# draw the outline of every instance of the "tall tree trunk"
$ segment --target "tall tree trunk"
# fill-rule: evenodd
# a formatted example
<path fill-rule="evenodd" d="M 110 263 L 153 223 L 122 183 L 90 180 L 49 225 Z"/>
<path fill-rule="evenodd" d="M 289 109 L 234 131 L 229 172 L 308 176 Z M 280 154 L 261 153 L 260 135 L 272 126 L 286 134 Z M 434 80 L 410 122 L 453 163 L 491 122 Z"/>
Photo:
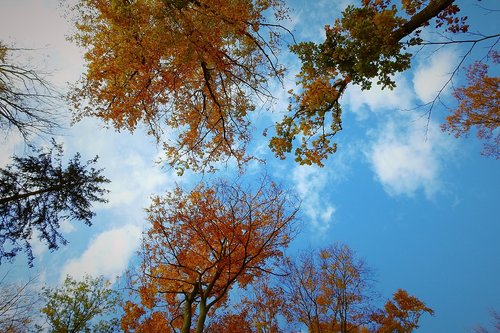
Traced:
<path fill-rule="evenodd" d="M 190 333 L 192 318 L 192 305 L 198 293 L 199 289 L 199 285 L 195 284 L 193 291 L 186 295 L 185 296 L 185 302 L 183 314 L 183 324 L 181 329 L 181 333 Z"/>
<path fill-rule="evenodd" d="M 61 190 L 70 186 L 79 185 L 77 184 L 60 184 L 62 185 L 57 185 L 35 191 L 19 194 L 17 194 L 7 197 L 0 198 L 0 205 L 6 204 L 13 201 L 16 201 L 27 198 L 31 196 L 42 194 L 50 192 L 56 192 Z"/>
<path fill-rule="evenodd" d="M 200 301 L 199 308 L 199 313 L 196 330 L 196 333 L 203 333 L 204 326 L 207 315 L 209 308 L 207 306 L 205 298 Z"/>
<path fill-rule="evenodd" d="M 192 303 L 187 300 L 184 306 L 183 317 L 183 324 L 181 329 L 181 333 L 190 333 L 191 322 L 192 318 L 192 308 L 191 310 Z"/>

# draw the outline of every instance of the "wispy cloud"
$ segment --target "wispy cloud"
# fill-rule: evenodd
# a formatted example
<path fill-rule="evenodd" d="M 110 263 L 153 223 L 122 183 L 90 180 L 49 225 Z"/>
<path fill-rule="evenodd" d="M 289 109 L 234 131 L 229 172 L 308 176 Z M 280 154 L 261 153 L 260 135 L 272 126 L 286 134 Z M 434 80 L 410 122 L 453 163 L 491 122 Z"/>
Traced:
<path fill-rule="evenodd" d="M 371 143 L 366 155 L 378 181 L 382 184 L 386 192 L 391 195 L 403 195 L 412 196 L 419 190 L 423 190 L 425 194 L 429 198 L 442 189 L 441 175 L 443 162 L 454 148 L 454 142 L 440 131 L 437 125 L 433 121 L 429 123 L 424 119 L 412 122 L 405 118 L 396 120 L 390 119 L 374 133 L 375 141 Z"/>
<path fill-rule="evenodd" d="M 103 173 L 112 181 L 107 187 L 111 192 L 107 195 L 109 202 L 105 204 L 99 205 L 98 209 L 112 210 L 121 216 L 125 216 L 128 222 L 133 223 L 133 219 L 142 219 L 142 209 L 148 205 L 150 196 L 155 193 L 162 192 L 174 186 L 176 182 L 188 181 L 189 173 L 181 178 L 176 175 L 175 171 L 162 169 L 155 161 L 162 152 L 155 145 L 152 138 L 147 136 L 139 130 L 135 134 L 125 133 L 118 133 L 112 130 L 102 128 L 98 121 L 90 119 L 82 122 L 73 127 L 71 137 L 64 137 L 60 138 L 68 148 L 68 152 L 80 152 L 85 160 L 97 155 L 99 156 L 98 167 L 104 169 Z"/>
<path fill-rule="evenodd" d="M 297 166 L 293 169 L 292 177 L 295 189 L 298 193 L 302 200 L 302 210 L 313 228 L 320 232 L 324 232 L 329 229 L 333 221 L 333 216 L 335 212 L 335 208 L 326 195 L 328 189 L 328 177 L 326 169 L 320 169 L 315 167 Z"/>
<path fill-rule="evenodd" d="M 387 112 L 388 109 L 395 110 L 409 109 L 412 105 L 414 94 L 410 83 L 404 75 L 396 75 L 394 78 L 397 87 L 392 90 L 387 88 L 383 89 L 381 85 L 377 85 L 376 80 L 372 80 L 372 88 L 369 90 L 361 90 L 361 87 L 357 85 L 353 85 L 348 88 L 344 97 L 344 102 L 346 102 L 349 108 L 349 111 L 354 112 L 360 120 L 367 119 L 370 113 L 374 113 Z"/>
<path fill-rule="evenodd" d="M 80 257 L 68 260 L 61 269 L 60 280 L 62 281 L 66 275 L 70 275 L 77 279 L 89 274 L 93 276 L 98 276 L 103 275 L 109 279 L 113 279 L 124 272 L 129 263 L 130 259 L 140 243 L 142 229 L 135 225 L 128 224 L 122 227 L 109 230 L 102 233 L 93 238 L 87 248 Z"/>
<path fill-rule="evenodd" d="M 363 92 L 359 86 L 353 86 L 346 92 L 345 99 L 350 111 L 354 112 L 360 120 L 369 119 L 378 127 L 371 131 L 370 140 L 365 151 L 366 156 L 377 180 L 381 183 L 387 193 L 391 195 L 402 195 L 413 196 L 418 190 L 423 190 L 427 197 L 431 197 L 442 188 L 441 177 L 442 165 L 445 159 L 454 148 L 454 144 L 449 137 L 441 133 L 437 124 L 410 112 L 396 112 L 414 107 L 417 100 L 427 102 L 433 99 L 447 81 L 456 61 L 456 56 L 450 51 L 435 52 L 432 57 L 425 60 L 416 65 L 416 71 L 412 78 L 400 74 L 395 76 L 396 88 L 392 90 L 386 89 L 382 90 L 374 81 L 372 89 Z"/>
<path fill-rule="evenodd" d="M 458 60 L 456 50 L 450 49 L 446 49 L 432 54 L 429 58 L 426 58 L 417 65 L 413 78 L 413 83 L 416 95 L 419 99 L 425 103 L 432 101 L 450 78 L 450 76 L 454 69 Z"/>

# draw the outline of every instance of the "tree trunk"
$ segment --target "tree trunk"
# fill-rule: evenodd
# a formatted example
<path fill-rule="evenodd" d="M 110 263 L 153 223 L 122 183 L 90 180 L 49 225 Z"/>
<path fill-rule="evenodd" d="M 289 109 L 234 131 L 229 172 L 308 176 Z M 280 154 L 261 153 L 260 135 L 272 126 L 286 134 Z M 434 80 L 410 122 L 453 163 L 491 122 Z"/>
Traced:
<path fill-rule="evenodd" d="M 8 197 L 0 198 L 0 205 L 3 205 L 13 201 L 16 201 L 27 198 L 31 196 L 42 194 L 50 192 L 54 192 L 62 190 L 63 188 L 71 186 L 77 184 L 61 184 L 63 185 L 59 185 L 53 186 L 35 191 L 25 193 L 21 194 L 16 194 Z"/>
<path fill-rule="evenodd" d="M 203 298 L 200 302 L 199 307 L 199 315 L 197 323 L 196 332 L 197 333 L 203 333 L 204 325 L 207 315 L 207 313 L 209 309 L 206 304 L 206 300 L 204 299 Z"/>
<path fill-rule="evenodd" d="M 192 318 L 192 312 L 191 307 L 193 302 L 189 300 L 189 297 L 186 297 L 186 301 L 184 306 L 183 317 L 183 324 L 181 329 L 181 333 L 190 333 L 191 322 Z"/>

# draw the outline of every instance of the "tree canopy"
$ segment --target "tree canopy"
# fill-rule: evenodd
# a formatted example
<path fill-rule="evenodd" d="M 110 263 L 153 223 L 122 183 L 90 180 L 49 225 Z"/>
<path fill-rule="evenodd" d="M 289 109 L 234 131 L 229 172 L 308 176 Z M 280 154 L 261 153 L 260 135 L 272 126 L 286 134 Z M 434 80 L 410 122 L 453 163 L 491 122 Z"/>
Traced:
<path fill-rule="evenodd" d="M 138 291 L 139 302 L 127 302 L 121 328 L 126 332 L 177 331 L 189 333 L 192 329 L 199 333 L 203 332 L 209 312 L 227 302 L 228 292 L 236 286 L 243 288 L 267 271 L 272 273 L 274 265 L 283 257 L 283 251 L 291 239 L 295 217 L 298 208 L 296 198 L 275 184 L 264 180 L 259 187 L 252 191 L 246 190 L 239 185 L 217 182 L 211 185 L 200 185 L 188 194 L 179 188 L 163 197 L 155 197 L 148 211 L 151 227 L 144 235 L 141 253 L 142 259 L 140 272 L 132 277 L 132 288 Z"/>
<path fill-rule="evenodd" d="M 66 167 L 63 166 L 63 147 L 52 140 L 52 147 L 44 149 L 32 147 L 34 155 L 22 156 L 14 156 L 11 164 L 0 170 L 0 260 L 12 260 L 22 249 L 27 254 L 29 266 L 34 260 L 30 241 L 35 237 L 46 243 L 50 250 L 56 250 L 59 246 L 68 243 L 59 231 L 61 223 L 66 219 L 81 221 L 88 225 L 92 224 L 92 218 L 95 214 L 92 208 L 92 204 L 106 201 L 104 196 L 107 191 L 102 186 L 110 181 L 102 175 L 102 171 L 93 167 L 98 157 L 82 163 L 80 155 L 76 154 L 68 163 Z"/>
<path fill-rule="evenodd" d="M 433 315 L 434 311 L 425 305 L 422 301 L 415 297 L 408 294 L 405 290 L 399 289 L 393 295 L 393 300 L 388 300 L 385 305 L 383 310 L 373 314 L 370 318 L 379 325 L 376 330 L 376 333 L 404 333 L 411 332 L 419 327 L 418 323 L 421 316 L 426 313 Z"/>
<path fill-rule="evenodd" d="M 473 40 L 460 41 L 452 36 L 468 31 L 467 18 L 459 16 L 460 8 L 453 0 L 364 0 L 361 5 L 349 5 L 342 13 L 341 18 L 336 19 L 332 26 L 325 26 L 325 39 L 322 43 L 304 42 L 295 45 L 290 49 L 301 59 L 302 67 L 297 77 L 300 91 L 292 94 L 288 115 L 276 125 L 276 136 L 271 139 L 270 146 L 278 157 L 285 158 L 286 154 L 293 152 L 298 163 L 323 165 L 322 161 L 338 149 L 332 138 L 342 129 L 342 115 L 341 98 L 349 84 L 359 84 L 363 90 L 370 89 L 374 81 L 383 87 L 391 89 L 395 87 L 394 74 L 410 69 L 412 56 L 426 45 L 448 45 L 460 43 L 473 43 L 472 47 L 478 43 L 492 39 L 493 48 L 500 35 L 478 36 Z M 458 135 L 469 130 L 474 124 L 480 128 L 479 136 L 486 139 L 492 138 L 491 131 L 498 127 L 499 109 L 495 101 L 498 84 L 494 79 L 487 79 L 484 73 L 475 76 L 476 80 L 469 75 L 470 87 L 457 90 L 455 94 L 460 103 L 454 116 L 448 116 L 446 128 Z M 435 31 L 447 37 L 445 41 L 424 41 L 421 35 L 422 30 L 433 23 Z M 471 99 L 471 91 L 477 91 L 480 87 L 491 92 L 483 98 Z M 482 116 L 475 116 L 476 112 Z"/>
<path fill-rule="evenodd" d="M 62 332 L 75 333 L 85 333 L 90 332 L 109 333 L 116 332 L 118 325 L 118 320 L 116 316 L 109 318 L 104 317 L 107 315 L 115 315 L 120 299 L 119 294 L 114 290 L 110 288 L 110 282 L 101 277 L 93 278 L 87 275 L 81 282 L 67 275 L 61 287 L 51 288 L 45 287 L 42 294 L 46 302 L 41 311 L 46 318 L 49 328 L 49 332 L 58 333 Z"/>
<path fill-rule="evenodd" d="M 198 1 L 116 1 L 82 0 L 75 8 L 77 30 L 72 39 L 86 49 L 87 70 L 80 83 L 73 92 L 72 97 L 77 120 L 84 116 L 97 116 L 119 128 L 133 130 L 140 124 L 145 124 L 151 134 L 163 142 L 169 164 L 181 171 L 190 168 L 196 171 L 213 170 L 215 163 L 234 158 L 240 167 L 252 157 L 246 150 L 252 135 L 248 114 L 255 109 L 258 99 L 272 97 L 268 89 L 269 74 L 281 78 L 284 69 L 278 65 L 275 55 L 279 48 L 278 39 L 284 28 L 275 23 L 268 23 L 272 12 L 279 19 L 286 18 L 285 4 L 278 0 Z M 500 35 L 480 36 L 473 41 L 454 39 L 453 35 L 466 33 L 469 28 L 466 16 L 460 16 L 460 6 L 453 0 L 365 0 L 357 4 L 349 5 L 332 24 L 325 26 L 325 40 L 320 43 L 307 41 L 292 45 L 291 50 L 301 61 L 297 92 L 291 91 L 289 110 L 282 120 L 277 122 L 268 146 L 281 159 L 293 152 L 298 163 L 319 165 L 338 148 L 333 138 L 342 128 L 341 98 L 349 84 L 358 84 L 364 89 L 370 89 L 374 81 L 386 88 L 395 88 L 393 75 L 410 68 L 412 57 L 419 47 L 442 42 L 425 40 L 421 37 L 422 29 L 431 27 L 449 39 L 441 44 L 481 42 L 499 39 Z M 455 94 L 461 103 L 454 115 L 448 118 L 445 128 L 456 135 L 466 132 L 472 126 L 479 126 L 479 137 L 490 140 L 498 124 L 498 109 L 494 94 L 498 89 L 498 82 L 476 74 L 476 81 L 470 76 L 470 90 L 458 90 Z M 470 91 L 480 89 L 479 84 L 493 92 L 488 95 L 494 100 L 473 98 Z M 491 145 L 498 147 L 497 141 L 488 143 L 487 154 L 495 156 Z M 162 140 L 163 129 L 166 133 L 166 140 Z"/>
<path fill-rule="evenodd" d="M 72 95 L 77 120 L 84 116 L 95 116 L 113 124 L 116 128 L 133 130 L 141 123 L 163 144 L 170 163 L 181 171 L 190 168 L 197 171 L 209 168 L 216 162 L 234 158 L 241 164 L 250 159 L 245 150 L 251 136 L 248 113 L 255 109 L 255 98 L 266 99 L 272 97 L 266 86 L 269 78 L 282 76 L 282 68 L 278 66 L 275 54 L 279 35 L 274 24 L 266 23 L 264 12 L 271 8 L 279 20 L 286 15 L 281 0 L 248 0 L 226 1 L 210 0 L 198 1 L 194 0 L 176 1 L 163 0 L 147 1 L 119 1 L 83 0 L 75 7 L 77 32 L 72 38 L 86 49 L 87 71 Z M 166 124 L 168 141 L 161 138 Z"/>
<path fill-rule="evenodd" d="M 289 275 L 283 279 L 285 297 L 288 301 L 288 317 L 305 325 L 309 332 L 318 333 L 336 331 L 346 333 L 361 327 L 369 322 L 372 281 L 370 270 L 362 259 L 357 257 L 354 252 L 346 244 L 336 243 L 319 251 L 305 251 L 295 259 L 288 262 Z"/>

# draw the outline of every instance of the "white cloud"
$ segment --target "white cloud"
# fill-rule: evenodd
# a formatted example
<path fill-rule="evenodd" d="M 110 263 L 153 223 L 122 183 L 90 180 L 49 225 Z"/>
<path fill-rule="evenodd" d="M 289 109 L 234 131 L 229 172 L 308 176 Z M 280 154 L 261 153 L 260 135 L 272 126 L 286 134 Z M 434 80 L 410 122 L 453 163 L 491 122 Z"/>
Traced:
<path fill-rule="evenodd" d="M 380 110 L 386 111 L 388 109 L 407 109 L 412 106 L 413 98 L 413 93 L 407 79 L 402 75 L 396 75 L 394 79 L 396 86 L 393 90 L 387 89 L 389 88 L 384 89 L 379 85 L 376 84 L 376 80 L 372 80 L 372 88 L 369 90 L 361 90 L 360 85 L 353 85 L 346 89 L 344 100 L 349 105 L 349 111 L 355 112 L 357 116 L 362 119 L 366 118 L 368 115 L 366 107 L 372 112 L 376 112 Z"/>
<path fill-rule="evenodd" d="M 453 143 L 448 136 L 442 134 L 437 125 L 432 122 L 428 123 L 428 130 L 426 135 L 426 119 L 412 122 L 406 118 L 396 120 L 389 120 L 376 134 L 377 138 L 368 150 L 366 154 L 378 181 L 382 184 L 386 192 L 392 195 L 406 195 L 411 196 L 421 189 L 425 192 L 426 196 L 430 197 L 443 188 L 440 180 L 441 164 L 453 149 Z"/>
<path fill-rule="evenodd" d="M 302 200 L 302 205 L 301 209 L 309 219 L 312 226 L 322 233 L 330 227 L 335 211 L 335 207 L 325 199 L 324 193 L 327 189 L 328 179 L 326 170 L 315 167 L 301 166 L 296 166 L 292 174 L 292 178 L 297 192 Z"/>
<path fill-rule="evenodd" d="M 80 257 L 72 259 L 66 262 L 61 271 L 60 279 L 63 280 L 65 276 L 69 274 L 75 278 L 81 278 L 87 274 L 94 276 L 104 275 L 107 279 L 113 279 L 124 272 L 128 265 L 130 259 L 140 243 L 142 229 L 135 225 L 128 224 L 122 227 L 106 231 L 96 236 L 90 243 L 88 248 L 84 251 Z"/>
<path fill-rule="evenodd" d="M 149 206 L 151 194 L 161 194 L 174 186 L 175 182 L 181 183 L 189 180 L 188 174 L 181 178 L 176 176 L 174 170 L 166 171 L 154 162 L 159 153 L 155 146 L 149 138 L 139 132 L 133 135 L 126 133 L 117 133 L 111 130 L 105 130 L 98 128 L 95 121 L 87 121 L 75 127 L 71 138 L 64 138 L 71 151 L 80 151 L 84 157 L 81 159 L 87 159 L 99 154 L 98 168 L 105 168 L 104 174 L 112 181 L 108 186 L 110 192 L 107 196 L 109 202 L 98 206 L 99 211 L 94 224 L 104 225 L 111 229 L 94 237 L 86 249 L 79 257 L 73 258 L 66 262 L 61 271 L 61 280 L 67 273 L 79 278 L 86 274 L 97 275 L 103 275 L 111 279 L 120 274 L 127 268 L 129 261 L 140 242 L 141 234 L 145 221 L 144 208 Z M 106 220 L 102 220 L 102 215 L 106 210 Z"/>
<path fill-rule="evenodd" d="M 159 167 L 155 166 L 153 160 L 148 160 L 136 152 L 129 152 L 129 156 L 114 156 L 118 159 L 119 165 L 113 162 L 109 166 L 108 174 L 114 179 L 109 187 L 110 190 L 108 208 L 110 209 L 131 207 L 129 206 L 147 202 L 149 197 L 158 190 L 161 185 L 165 185 L 168 178 L 167 172 L 162 172 Z"/>
<path fill-rule="evenodd" d="M 422 101 L 426 103 L 431 101 L 436 97 L 438 93 L 444 86 L 449 79 L 452 72 L 456 66 L 457 60 L 456 50 L 451 49 L 447 49 L 432 54 L 429 58 L 425 58 L 425 60 L 418 65 L 414 73 L 413 82 L 416 95 Z"/>
<path fill-rule="evenodd" d="M 95 208 L 110 210 L 126 219 L 128 223 L 143 223 L 143 208 L 149 205 L 149 199 L 152 194 L 161 193 L 179 183 L 190 181 L 188 172 L 182 177 L 178 177 L 174 170 L 164 170 L 155 161 L 162 152 L 155 144 L 152 138 L 137 130 L 133 135 L 129 133 L 118 133 L 111 129 L 100 128 L 99 121 L 91 119 L 86 119 L 72 128 L 71 137 L 62 137 L 67 148 L 68 156 L 70 152 L 80 152 L 83 160 L 87 160 L 96 155 L 100 156 L 96 167 L 105 169 L 103 173 L 112 181 L 106 187 L 111 191 L 106 196 L 110 202 L 104 204 L 100 204 Z"/>

